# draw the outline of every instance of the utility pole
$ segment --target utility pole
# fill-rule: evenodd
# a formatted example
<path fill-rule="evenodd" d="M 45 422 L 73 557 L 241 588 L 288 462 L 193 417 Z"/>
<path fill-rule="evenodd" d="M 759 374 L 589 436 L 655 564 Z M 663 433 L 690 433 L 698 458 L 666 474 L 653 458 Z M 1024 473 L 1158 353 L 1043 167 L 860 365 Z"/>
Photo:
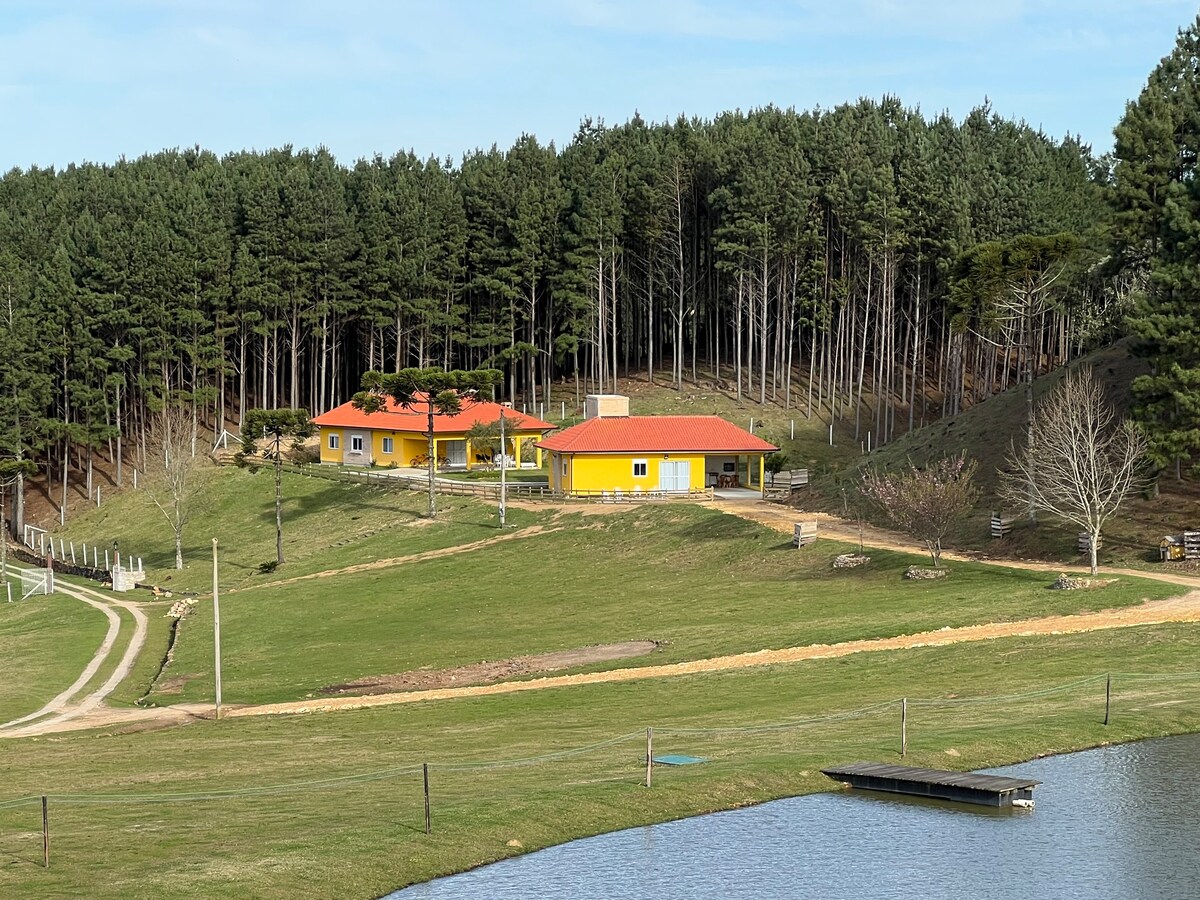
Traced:
<path fill-rule="evenodd" d="M 220 720 L 222 697 L 219 601 L 218 584 L 218 540 L 213 537 L 213 594 L 214 628 L 215 674 L 215 718 Z"/>
<path fill-rule="evenodd" d="M 506 451 L 504 406 L 500 407 L 500 488 L 499 511 L 499 524 L 501 529 L 506 528 Z"/>

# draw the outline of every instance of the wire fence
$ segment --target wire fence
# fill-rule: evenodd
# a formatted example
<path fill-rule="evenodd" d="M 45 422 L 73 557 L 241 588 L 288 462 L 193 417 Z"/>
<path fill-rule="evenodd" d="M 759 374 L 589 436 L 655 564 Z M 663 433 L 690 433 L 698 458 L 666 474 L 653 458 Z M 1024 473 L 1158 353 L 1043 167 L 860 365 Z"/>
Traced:
<path fill-rule="evenodd" d="M 456 823 L 536 816 L 539 804 L 596 799 L 596 791 L 615 784 L 654 786 L 682 779 L 714 782 L 779 767 L 820 767 L 868 757 L 898 762 L 906 753 L 928 763 L 932 754 L 952 765 L 956 747 L 977 747 L 1011 739 L 1019 722 L 1028 746 L 1048 748 L 1079 742 L 1081 733 L 1102 740 L 1200 730 L 1200 672 L 1150 673 L 1103 673 L 1007 695 L 900 698 L 854 708 L 775 721 L 703 724 L 662 722 L 578 745 L 548 748 L 543 752 L 494 758 L 415 758 L 402 764 L 313 779 L 244 784 L 227 788 L 205 784 L 194 789 L 40 793 L 0 800 L 0 854 L 32 861 L 39 838 L 37 807 L 42 809 L 40 837 L 48 866 L 52 824 L 57 856 L 135 853 L 127 838 L 178 840 L 198 826 L 222 832 L 224 842 L 261 840 L 263 830 L 326 827 L 338 810 L 353 809 L 355 821 L 370 827 L 402 827 L 409 836 Z M 670 769 L 646 762 L 670 754 L 686 754 L 705 763 Z M 167 805 L 187 807 L 186 814 L 171 817 L 153 811 Z M 338 794 L 318 802 L 302 797 L 322 792 Z M 230 804 L 242 804 L 239 814 L 230 815 Z"/>

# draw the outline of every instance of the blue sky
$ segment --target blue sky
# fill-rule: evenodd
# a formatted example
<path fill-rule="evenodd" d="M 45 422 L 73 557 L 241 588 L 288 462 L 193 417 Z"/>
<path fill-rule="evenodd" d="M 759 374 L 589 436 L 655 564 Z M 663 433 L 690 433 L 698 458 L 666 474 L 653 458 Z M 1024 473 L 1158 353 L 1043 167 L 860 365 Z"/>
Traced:
<path fill-rule="evenodd" d="M 422 0 L 340 0 L 83 0 L 73 3 L 0 0 L 0 168 L 102 161 L 195 144 L 222 153 L 247 148 L 328 146 L 342 161 L 404 149 L 457 159 L 470 148 L 509 144 L 524 131 L 563 145 L 586 116 L 621 123 L 637 111 L 650 121 L 773 104 L 805 109 L 891 93 L 930 115 L 946 109 L 958 118 L 988 97 L 997 112 L 1043 128 L 1052 135 L 1079 134 L 1099 152 L 1111 149 L 1111 129 L 1159 59 L 1171 51 L 1177 29 L 1195 20 L 1197 6 L 1175 0 L 744 0 Z"/>

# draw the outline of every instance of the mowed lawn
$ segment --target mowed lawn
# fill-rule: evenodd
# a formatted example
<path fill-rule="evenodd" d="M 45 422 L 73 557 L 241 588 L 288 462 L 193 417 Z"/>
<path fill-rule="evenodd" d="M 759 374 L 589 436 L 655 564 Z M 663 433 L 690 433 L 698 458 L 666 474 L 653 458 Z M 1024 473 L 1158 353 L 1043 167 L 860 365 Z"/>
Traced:
<path fill-rule="evenodd" d="M 411 882 L 589 834 L 833 787 L 819 768 L 862 758 L 899 761 L 899 697 L 909 697 L 908 763 L 967 770 L 1095 744 L 1200 729 L 1199 628 L 1179 625 L 996 641 L 847 657 L 724 673 L 306 716 L 208 721 L 157 731 L 109 730 L 3 743 L 5 782 L 0 798 L 0 896 L 372 898 Z M 656 771 L 653 789 L 642 787 L 645 727 L 655 726 L 655 750 L 708 756 L 705 765 Z M 50 793 L 52 867 L 41 868 L 40 811 L 35 795 Z M 1116 675 L 1111 722 L 1103 726 L 1106 671 L 1174 673 L 1179 677 L 1153 680 Z M 431 763 L 433 835 L 423 835 L 420 764 Z M 587 746 L 590 752 L 555 758 L 552 754 Z M 538 764 L 513 766 L 505 762 L 540 757 Z M 13 807 L 5 802 L 25 795 L 34 799 Z M 835 715 L 873 707 L 851 718 Z M 321 785 L 334 776 L 354 780 Z"/>
<path fill-rule="evenodd" d="M 10 603 L 4 602 L 0 593 L 0 724 L 36 710 L 71 685 L 81 673 L 101 644 L 108 629 L 108 620 L 102 612 L 80 601 L 62 595 L 38 596 Z M 20 597 L 19 582 L 14 587 L 14 597 Z"/>
<path fill-rule="evenodd" d="M 211 592 L 212 538 L 220 541 L 221 583 L 229 589 L 349 565 L 375 557 L 386 558 L 479 540 L 498 534 L 495 507 L 458 497 L 439 497 L 439 516 L 434 523 L 425 518 L 426 494 L 391 487 L 339 482 L 285 472 L 283 478 L 284 564 L 268 574 L 259 569 L 277 559 L 273 472 L 268 468 L 251 469 L 205 466 L 197 470 L 184 537 L 184 570 L 176 571 L 172 531 L 146 489 L 126 490 L 83 515 L 54 537 L 110 549 L 115 539 L 124 553 L 143 557 L 149 582 L 169 591 Z M 515 525 L 531 524 L 538 516 L 514 509 L 509 518 Z"/>
<path fill-rule="evenodd" d="M 785 536 L 712 508 L 681 504 L 632 508 L 606 515 L 564 514 L 546 525 L 558 530 L 392 568 L 238 591 L 222 598 L 223 686 L 228 703 L 250 703 L 302 699 L 328 687 L 361 677 L 459 665 L 631 640 L 661 641 L 658 653 L 609 665 L 647 665 L 771 648 L 891 636 L 955 626 L 1116 607 L 1179 593 L 1184 589 L 1130 578 L 1092 592 L 1049 590 L 1053 576 L 964 563 L 952 563 L 950 578 L 937 581 L 905 581 L 902 570 L 920 557 L 872 550 L 868 567 L 836 571 L 831 560 L 848 547 L 825 540 L 798 552 Z M 212 697 L 212 629 L 210 604 L 204 603 L 182 625 L 171 667 L 153 698 L 159 704 Z"/>

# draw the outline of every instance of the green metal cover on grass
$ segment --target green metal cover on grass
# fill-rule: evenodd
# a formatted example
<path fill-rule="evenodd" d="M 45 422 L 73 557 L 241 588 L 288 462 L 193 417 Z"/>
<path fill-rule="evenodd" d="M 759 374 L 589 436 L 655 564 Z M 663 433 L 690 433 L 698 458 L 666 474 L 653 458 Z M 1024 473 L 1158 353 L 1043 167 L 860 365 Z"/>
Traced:
<path fill-rule="evenodd" d="M 656 764 L 674 766 L 702 763 L 708 759 L 686 755 L 664 755 L 653 757 L 653 762 Z"/>

